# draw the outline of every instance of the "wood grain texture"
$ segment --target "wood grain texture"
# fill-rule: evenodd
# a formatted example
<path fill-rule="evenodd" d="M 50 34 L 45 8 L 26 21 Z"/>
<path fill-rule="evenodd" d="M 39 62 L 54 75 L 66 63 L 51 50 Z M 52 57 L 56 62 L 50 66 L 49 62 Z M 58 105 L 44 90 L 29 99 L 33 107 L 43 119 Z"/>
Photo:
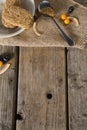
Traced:
<path fill-rule="evenodd" d="M 69 100 L 69 123 L 70 129 L 68 130 L 87 130 L 87 49 L 83 50 L 84 51 L 79 50 L 75 49 L 77 50 L 69 50 L 68 55 L 68 79 L 69 77 L 68 82 L 68 86 L 69 92 L 68 90 Z"/>
<path fill-rule="evenodd" d="M 18 114 L 22 117 L 20 121 L 19 119 L 17 122 L 17 129 L 15 130 L 66 130 L 66 102 L 65 83 L 66 85 L 65 76 L 65 53 L 64 49 L 52 48 L 21 48 L 20 51 L 19 70 L 19 79 L 18 98 Z M 49 94 L 51 94 L 52 98 L 50 99 L 47 99 L 49 98 L 50 98 Z M 47 97 L 47 93 L 48 95 L 48 98 Z M 23 121 L 22 119 L 23 117 Z"/>
<path fill-rule="evenodd" d="M 15 115 L 16 95 L 16 89 L 17 79 L 16 75 L 17 59 L 17 55 L 16 51 L 17 53 L 16 47 L 12 48 L 14 47 L 0 47 L 0 55 L 2 55 L 4 53 L 11 53 L 9 54 L 14 55 L 14 57 L 12 61 L 10 62 L 11 64 L 10 68 L 4 73 L 5 74 L 0 75 L 0 130 L 14 130 L 14 126 L 15 120 L 14 121 Z"/>
<path fill-rule="evenodd" d="M 87 0 L 73 0 L 75 1 L 87 7 Z"/>
<path fill-rule="evenodd" d="M 83 5 L 87 7 L 87 0 L 81 0 L 82 5 Z"/>

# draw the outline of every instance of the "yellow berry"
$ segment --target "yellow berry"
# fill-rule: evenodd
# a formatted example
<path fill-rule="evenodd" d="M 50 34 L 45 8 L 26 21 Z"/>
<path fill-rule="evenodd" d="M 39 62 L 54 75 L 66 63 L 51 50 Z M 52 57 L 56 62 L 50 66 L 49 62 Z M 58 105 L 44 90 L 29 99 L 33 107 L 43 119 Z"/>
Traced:
<path fill-rule="evenodd" d="M 61 16 L 61 20 L 63 20 L 67 19 L 67 15 L 66 14 L 62 14 Z"/>
<path fill-rule="evenodd" d="M 0 67 L 4 64 L 2 63 L 4 62 L 0 61 Z"/>
<path fill-rule="evenodd" d="M 70 24 L 70 20 L 68 18 L 64 20 L 64 22 L 67 26 L 68 25 Z"/>

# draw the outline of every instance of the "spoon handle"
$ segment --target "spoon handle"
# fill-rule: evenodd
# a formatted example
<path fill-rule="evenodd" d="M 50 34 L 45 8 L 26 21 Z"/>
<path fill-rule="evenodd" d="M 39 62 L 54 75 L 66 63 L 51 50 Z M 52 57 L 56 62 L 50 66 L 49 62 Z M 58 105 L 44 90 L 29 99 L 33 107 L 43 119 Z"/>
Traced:
<path fill-rule="evenodd" d="M 61 34 L 70 46 L 73 46 L 74 45 L 74 41 L 67 35 L 59 25 L 53 16 L 52 18 L 54 22 L 58 28 L 60 30 Z"/>

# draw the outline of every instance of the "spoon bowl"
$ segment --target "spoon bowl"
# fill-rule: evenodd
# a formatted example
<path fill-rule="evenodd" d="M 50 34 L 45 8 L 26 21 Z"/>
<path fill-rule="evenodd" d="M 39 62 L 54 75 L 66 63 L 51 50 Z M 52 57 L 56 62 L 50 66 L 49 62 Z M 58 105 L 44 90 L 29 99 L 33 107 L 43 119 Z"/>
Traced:
<path fill-rule="evenodd" d="M 41 9 L 48 7 L 51 7 L 50 3 L 48 3 L 50 2 L 45 0 L 41 2 L 40 2 L 38 6 L 38 10 L 40 13 Z"/>

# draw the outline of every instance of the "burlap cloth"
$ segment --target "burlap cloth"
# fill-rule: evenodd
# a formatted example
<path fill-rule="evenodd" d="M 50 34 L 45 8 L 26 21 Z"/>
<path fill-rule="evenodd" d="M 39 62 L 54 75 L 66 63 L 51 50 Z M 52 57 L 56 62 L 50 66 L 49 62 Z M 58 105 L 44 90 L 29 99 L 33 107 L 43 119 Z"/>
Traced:
<path fill-rule="evenodd" d="M 55 9 L 57 17 L 56 18 L 56 19 L 62 28 L 63 29 L 64 29 L 67 34 L 72 38 L 75 43 L 75 46 L 74 47 L 80 48 L 84 48 L 86 46 L 87 42 L 87 8 L 71 0 L 49 0 L 49 1 L 54 9 Z M 59 42 L 57 43 L 59 47 L 69 47 L 67 43 L 65 41 L 61 36 L 58 30 L 57 29 L 57 28 L 53 22 L 52 19 L 47 17 L 41 16 L 38 20 L 38 25 L 39 31 L 43 31 L 43 34 L 41 35 L 47 35 L 47 33 L 49 38 L 51 34 L 51 36 L 50 41 L 53 37 L 55 43 L 56 40 Z M 71 23 L 70 25 L 66 26 L 62 23 L 60 21 L 60 16 L 62 13 L 66 13 L 69 7 L 74 5 L 75 7 L 75 9 L 71 15 L 72 16 L 74 16 L 78 18 L 79 19 L 80 25 L 77 27 L 76 27 Z M 37 4 L 42 0 L 36 0 L 36 6 L 37 8 Z M 44 27 L 43 25 L 44 22 Z M 49 32 L 50 30 L 50 34 Z"/>

